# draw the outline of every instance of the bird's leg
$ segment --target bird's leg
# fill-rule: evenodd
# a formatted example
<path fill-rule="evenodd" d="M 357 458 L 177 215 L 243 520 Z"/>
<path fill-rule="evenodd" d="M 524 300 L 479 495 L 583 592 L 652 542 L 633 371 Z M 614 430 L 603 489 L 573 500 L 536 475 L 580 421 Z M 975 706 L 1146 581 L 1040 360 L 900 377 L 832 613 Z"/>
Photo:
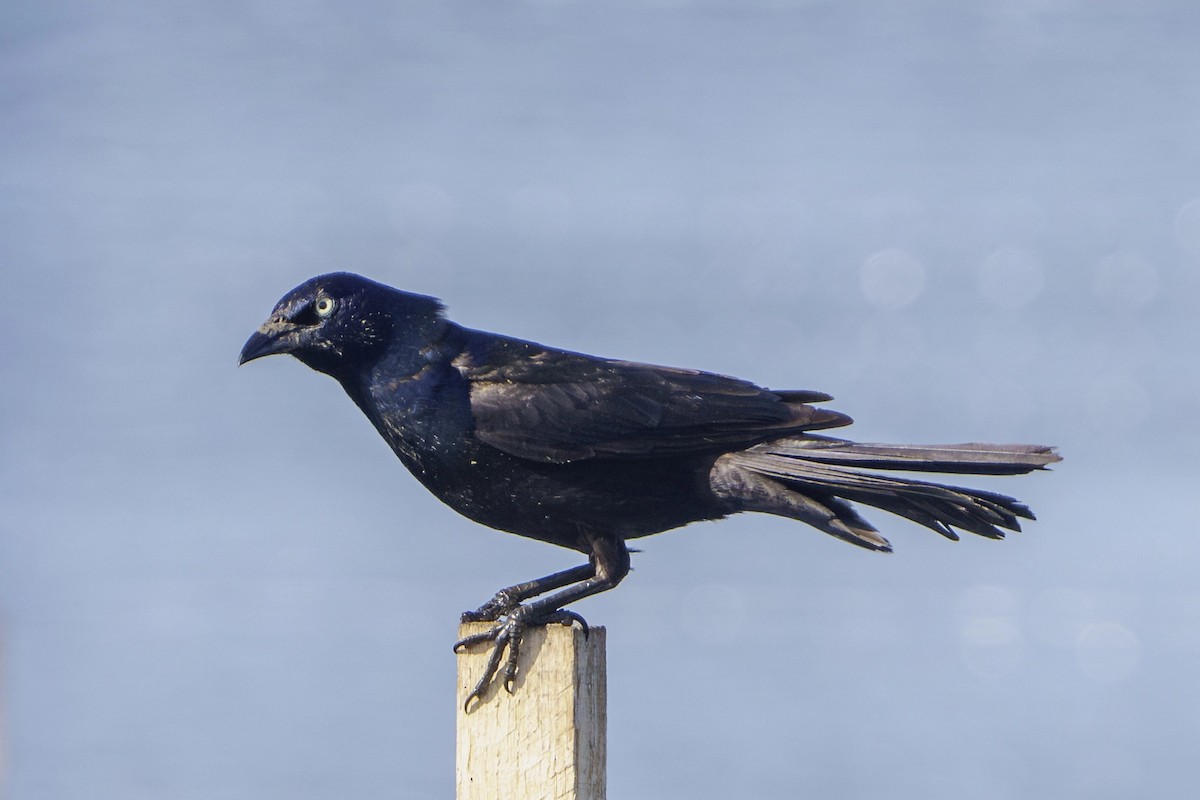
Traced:
<path fill-rule="evenodd" d="M 519 605 L 521 601 L 567 585 L 591 578 L 595 573 L 595 567 L 590 563 L 584 565 L 499 590 L 493 598 L 474 611 L 462 612 L 461 622 L 495 621 Z"/>
<path fill-rule="evenodd" d="M 499 670 L 500 662 L 504 658 L 503 685 L 511 695 L 517 674 L 517 665 L 522 639 L 526 628 L 533 625 L 581 623 L 586 634 L 587 624 L 580 615 L 562 607 L 575 601 L 614 588 L 629 571 L 629 553 L 622 540 L 594 540 L 590 565 L 562 572 L 521 586 L 536 584 L 544 586 L 543 581 L 561 581 L 570 573 L 589 576 L 569 587 L 526 604 L 512 607 L 489 630 L 464 638 L 455 644 L 455 652 L 486 642 L 493 642 L 493 650 L 484 671 L 465 701 L 464 710 L 468 709 L 473 700 L 481 699 Z"/>

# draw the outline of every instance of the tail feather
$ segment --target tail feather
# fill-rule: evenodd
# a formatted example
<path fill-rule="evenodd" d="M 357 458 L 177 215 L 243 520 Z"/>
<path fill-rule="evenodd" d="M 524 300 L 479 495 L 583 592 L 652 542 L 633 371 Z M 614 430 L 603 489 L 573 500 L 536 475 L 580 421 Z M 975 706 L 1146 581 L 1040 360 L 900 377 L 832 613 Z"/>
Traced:
<path fill-rule="evenodd" d="M 1020 531 L 1019 518 L 1034 519 L 1032 511 L 1016 499 L 997 493 L 884 474 L 866 470 L 930 471 L 990 475 L 1026 473 L 1061 459 L 1051 448 L 1037 445 L 970 444 L 919 446 L 864 444 L 823 437 L 807 436 L 769 442 L 719 458 L 710 477 L 715 493 L 731 501 L 740 510 L 762 511 L 796 518 L 843 539 L 871 549 L 890 550 L 890 545 L 850 504 L 856 502 L 876 507 L 923 525 L 955 541 L 960 530 L 995 539 L 1003 538 L 1005 530 Z"/>
<path fill-rule="evenodd" d="M 861 443 L 830 437 L 809 435 L 764 443 L 753 449 L 815 462 L 875 469 L 940 472 L 944 473 L 1008 475 L 1023 474 L 1061 460 L 1053 447 L 1038 445 L 1001 445 L 981 443 L 967 443 L 947 445 L 904 445 Z"/>

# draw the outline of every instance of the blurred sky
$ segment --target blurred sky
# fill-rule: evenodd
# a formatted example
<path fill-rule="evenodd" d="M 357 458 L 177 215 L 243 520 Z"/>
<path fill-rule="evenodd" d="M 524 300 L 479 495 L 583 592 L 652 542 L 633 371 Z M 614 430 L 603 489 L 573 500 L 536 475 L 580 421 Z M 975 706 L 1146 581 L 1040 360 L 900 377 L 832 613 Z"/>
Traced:
<path fill-rule="evenodd" d="M 701 1 L 621 2 L 9 2 L 0 5 L 0 341 L 0 603 L 7 798 L 28 800 L 450 797 L 453 791 L 454 639 L 457 614 L 504 585 L 575 565 L 575 554 L 479 528 L 440 505 L 410 477 L 335 383 L 283 358 L 235 369 L 239 347 L 287 289 L 316 273 L 342 268 L 445 299 L 455 321 L 588 352 L 731 373 L 774 387 L 828 390 L 857 422 L 850 434 L 874 441 L 1032 441 L 1059 445 L 1067 459 L 1051 473 L 976 483 L 1021 496 L 1041 518 L 1007 541 L 946 541 L 905 521 L 870 513 L 897 548 L 891 557 L 862 552 L 788 520 L 749 515 L 644 539 L 626 583 L 577 609 L 609 629 L 609 782 L 617 798 L 1191 798 L 1200 739 L 1200 538 L 1195 519 L 1200 274 L 1200 8 L 1193 2 L 1054 0 L 874 2 Z"/>

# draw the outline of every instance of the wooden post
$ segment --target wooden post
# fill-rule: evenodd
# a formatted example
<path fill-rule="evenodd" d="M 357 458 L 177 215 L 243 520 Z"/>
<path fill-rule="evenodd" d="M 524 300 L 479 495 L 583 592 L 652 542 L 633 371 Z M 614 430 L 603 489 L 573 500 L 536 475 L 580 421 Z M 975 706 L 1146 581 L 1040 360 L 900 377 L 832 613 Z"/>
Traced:
<path fill-rule="evenodd" d="M 485 666 L 490 650 L 482 646 L 458 656 L 456 775 L 458 800 L 606 800 L 606 679 L 605 628 L 593 626 L 586 640 L 580 627 L 553 625 L 528 629 L 523 641 L 512 696 L 495 680 L 481 700 L 473 702 L 469 713 L 464 712 L 463 703 Z M 466 623 L 460 626 L 459 638 L 486 630 L 492 623 Z"/>

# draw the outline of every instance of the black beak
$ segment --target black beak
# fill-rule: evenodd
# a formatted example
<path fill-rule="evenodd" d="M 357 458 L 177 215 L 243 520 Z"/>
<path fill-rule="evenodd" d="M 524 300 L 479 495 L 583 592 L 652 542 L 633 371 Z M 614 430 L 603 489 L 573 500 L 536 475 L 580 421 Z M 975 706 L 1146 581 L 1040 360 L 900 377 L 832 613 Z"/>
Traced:
<path fill-rule="evenodd" d="M 296 326 L 280 320 L 273 319 L 261 326 L 258 331 L 252 334 L 243 347 L 239 359 L 239 365 L 266 356 L 291 352 L 297 345 L 295 334 Z"/>

